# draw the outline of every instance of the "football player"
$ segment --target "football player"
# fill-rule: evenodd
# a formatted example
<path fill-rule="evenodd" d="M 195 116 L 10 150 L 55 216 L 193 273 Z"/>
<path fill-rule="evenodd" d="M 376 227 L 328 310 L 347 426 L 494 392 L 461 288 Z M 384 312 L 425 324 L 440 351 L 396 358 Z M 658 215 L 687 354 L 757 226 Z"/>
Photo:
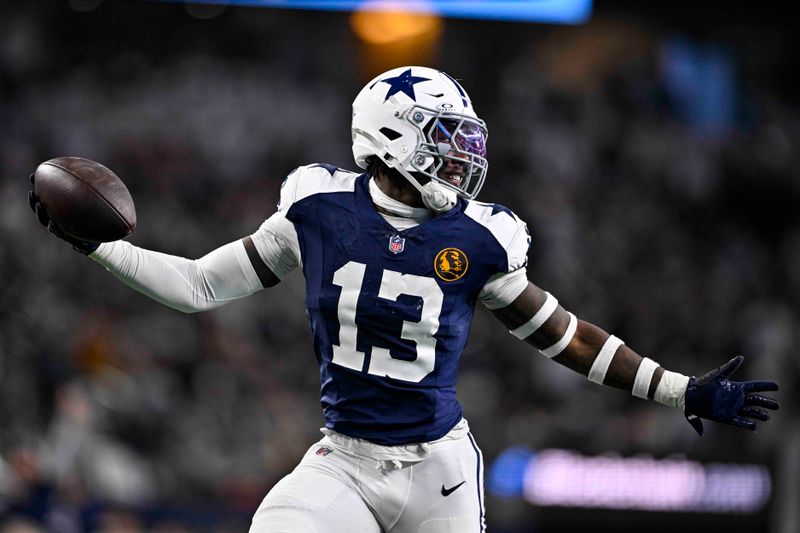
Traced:
<path fill-rule="evenodd" d="M 301 266 L 306 282 L 306 303 L 321 380 L 321 402 L 326 422 L 323 438 L 309 449 L 296 469 L 271 489 L 253 518 L 251 532 L 390 532 L 401 533 L 475 532 L 484 531 L 483 459 L 456 398 L 456 374 L 477 301 L 489 308 L 512 334 L 555 361 L 585 375 L 590 381 L 631 391 L 632 395 L 681 409 L 700 435 L 703 418 L 752 430 L 779 404 L 759 393 L 779 388 L 773 381 L 730 381 L 729 376 L 742 362 L 741 356 L 698 378 L 668 371 L 624 345 L 623 341 L 562 308 L 555 297 L 527 280 L 526 267 L 530 237 L 525 223 L 505 206 L 475 201 L 487 175 L 487 130 L 460 83 L 442 71 L 416 66 L 393 69 L 372 79 L 354 99 L 352 121 L 352 149 L 360 174 L 321 163 L 296 168 L 283 182 L 278 209 L 255 233 L 221 247 L 196 261 L 139 248 L 123 241 L 100 244 L 75 241 L 49 223 L 50 229 L 135 289 L 175 309 L 191 313 L 213 308 L 276 284 L 291 271 Z M 34 197 L 31 203 L 45 224 L 49 220 Z"/>

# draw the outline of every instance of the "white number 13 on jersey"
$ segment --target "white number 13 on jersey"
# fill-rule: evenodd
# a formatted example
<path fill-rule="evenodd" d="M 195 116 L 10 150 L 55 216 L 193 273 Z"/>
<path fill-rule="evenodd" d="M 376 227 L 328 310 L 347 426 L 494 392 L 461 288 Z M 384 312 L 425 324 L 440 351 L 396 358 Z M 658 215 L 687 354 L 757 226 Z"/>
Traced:
<path fill-rule="evenodd" d="M 443 293 L 434 279 L 410 274 L 404 274 L 384 269 L 378 297 L 395 301 L 400 294 L 422 297 L 421 317 L 419 322 L 403 321 L 401 338 L 415 342 L 417 359 L 410 361 L 392 358 L 387 348 L 372 346 L 370 363 L 367 369 L 369 374 L 412 382 L 419 382 L 434 369 L 436 341 L 434 335 L 439 327 L 439 318 L 443 302 Z M 334 273 L 333 284 L 342 287 L 338 306 L 339 332 L 339 345 L 333 345 L 332 363 L 362 372 L 366 353 L 356 350 L 357 337 L 356 311 L 365 273 L 366 264 L 350 261 Z"/>

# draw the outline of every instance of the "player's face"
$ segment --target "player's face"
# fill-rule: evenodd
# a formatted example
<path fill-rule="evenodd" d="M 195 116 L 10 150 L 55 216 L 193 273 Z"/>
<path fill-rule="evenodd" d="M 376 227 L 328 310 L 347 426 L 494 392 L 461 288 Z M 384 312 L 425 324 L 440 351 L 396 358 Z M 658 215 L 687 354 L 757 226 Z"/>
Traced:
<path fill-rule="evenodd" d="M 467 163 L 462 161 L 460 157 L 457 153 L 451 151 L 447 154 L 452 157 L 445 159 L 442 168 L 438 171 L 437 176 L 455 186 L 460 186 L 466 171 Z"/>
<path fill-rule="evenodd" d="M 440 119 L 434 123 L 431 133 L 431 139 L 435 145 L 447 144 L 451 148 L 443 159 L 443 163 L 437 174 L 442 179 L 456 186 L 460 186 L 469 167 L 470 156 L 474 155 L 485 159 L 486 154 L 485 131 L 474 123 L 446 119 Z"/>

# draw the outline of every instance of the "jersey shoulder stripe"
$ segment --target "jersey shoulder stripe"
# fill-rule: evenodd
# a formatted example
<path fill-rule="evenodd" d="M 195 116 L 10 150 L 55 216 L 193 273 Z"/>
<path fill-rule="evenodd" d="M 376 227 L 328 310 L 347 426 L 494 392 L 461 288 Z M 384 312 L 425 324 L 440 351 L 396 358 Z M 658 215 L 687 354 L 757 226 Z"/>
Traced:
<path fill-rule="evenodd" d="M 464 213 L 470 218 L 488 230 L 507 255 L 508 272 L 514 271 L 527 265 L 527 255 L 531 240 L 526 223 L 508 208 L 499 204 L 484 203 L 472 200 L 467 202 Z"/>
<path fill-rule="evenodd" d="M 317 194 L 354 191 L 356 178 L 359 174 L 327 164 L 318 163 L 299 167 L 290 173 L 284 181 L 281 187 L 279 210 L 285 213 L 294 204 L 304 199 Z"/>

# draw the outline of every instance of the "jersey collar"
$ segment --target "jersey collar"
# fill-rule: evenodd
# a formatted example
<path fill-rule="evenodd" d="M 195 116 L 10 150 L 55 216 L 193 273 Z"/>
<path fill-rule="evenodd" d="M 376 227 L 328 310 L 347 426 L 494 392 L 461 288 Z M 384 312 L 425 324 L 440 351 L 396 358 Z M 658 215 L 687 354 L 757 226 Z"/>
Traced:
<path fill-rule="evenodd" d="M 357 177 L 355 187 L 356 203 L 360 220 L 366 221 L 371 233 L 382 240 L 391 235 L 401 235 L 406 238 L 424 240 L 442 233 L 446 228 L 461 218 L 466 202 L 463 198 L 459 198 L 457 205 L 452 209 L 446 212 L 435 216 L 411 228 L 404 230 L 398 230 L 388 223 L 376 209 L 372 201 L 368 186 L 370 177 L 366 173 Z"/>

